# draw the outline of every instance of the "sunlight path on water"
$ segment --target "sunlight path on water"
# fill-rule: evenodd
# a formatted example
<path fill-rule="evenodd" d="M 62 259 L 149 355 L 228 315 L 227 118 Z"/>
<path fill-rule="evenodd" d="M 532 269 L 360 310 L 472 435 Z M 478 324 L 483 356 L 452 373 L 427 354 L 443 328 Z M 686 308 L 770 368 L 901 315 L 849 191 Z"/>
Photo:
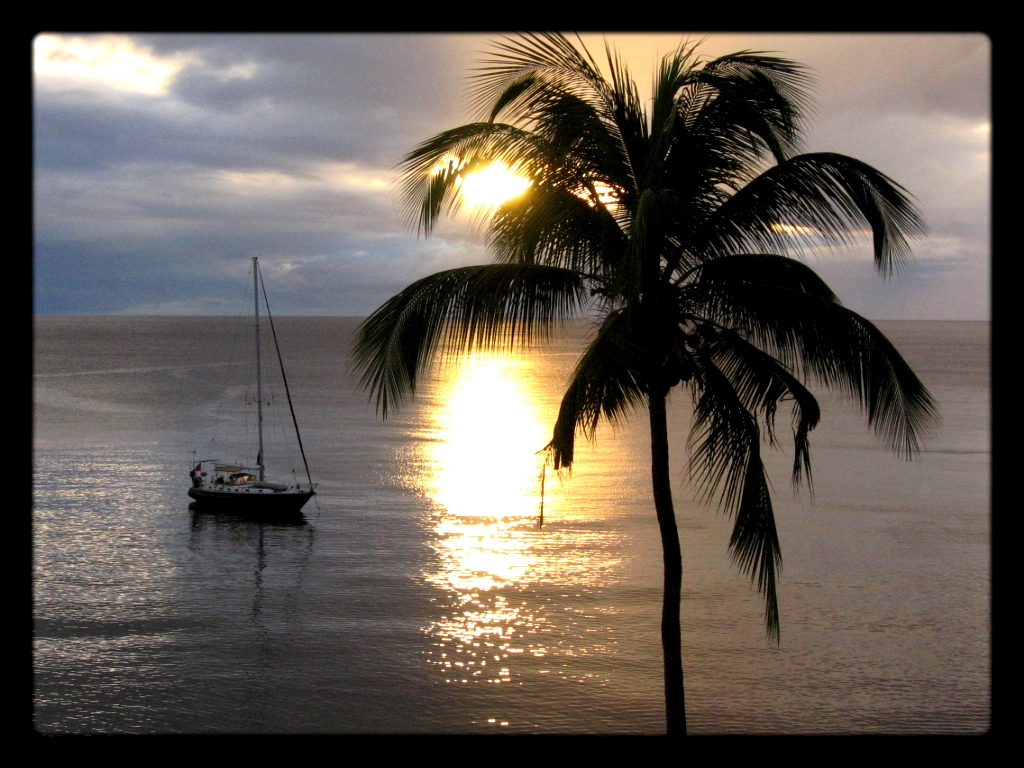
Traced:
<path fill-rule="evenodd" d="M 546 588 L 595 587 L 617 563 L 601 556 L 605 548 L 591 539 L 607 534 L 540 525 L 542 448 L 548 441 L 559 401 L 542 384 L 529 356 L 475 356 L 466 365 L 448 370 L 431 402 L 429 441 L 424 451 L 425 474 L 419 487 L 436 503 L 431 520 L 436 567 L 423 576 L 446 594 L 440 614 L 425 631 L 433 638 L 429 661 L 440 668 L 447 683 L 513 683 L 526 669 L 520 661 L 560 655 L 562 644 L 576 654 L 589 652 L 574 640 L 570 644 L 566 617 L 548 615 L 548 598 L 540 597 Z M 543 492 L 545 515 L 564 523 L 565 487 L 549 471 Z M 546 675 L 551 669 L 532 670 Z"/>
<path fill-rule="evenodd" d="M 436 441 L 430 450 L 435 468 L 429 488 L 429 495 L 452 514 L 459 517 L 537 515 L 539 510 L 539 476 L 541 459 L 537 452 L 549 439 L 550 424 L 529 389 L 527 360 L 519 358 L 486 356 L 474 356 L 464 368 L 456 369 L 445 383 L 436 414 Z"/>

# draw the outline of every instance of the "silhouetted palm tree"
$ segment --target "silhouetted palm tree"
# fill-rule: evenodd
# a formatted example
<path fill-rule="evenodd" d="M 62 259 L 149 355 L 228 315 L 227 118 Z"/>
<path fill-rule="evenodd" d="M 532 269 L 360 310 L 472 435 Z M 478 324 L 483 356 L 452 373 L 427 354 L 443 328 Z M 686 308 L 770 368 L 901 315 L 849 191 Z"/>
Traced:
<path fill-rule="evenodd" d="M 795 450 L 793 482 L 811 478 L 808 434 L 819 421 L 819 407 L 802 380 L 842 390 L 859 400 L 876 432 L 901 456 L 915 454 L 920 433 L 936 418 L 932 398 L 896 350 L 871 323 L 845 307 L 809 267 L 784 255 L 788 245 L 842 245 L 866 226 L 873 234 L 875 266 L 886 276 L 910 256 L 907 239 L 922 232 L 921 220 L 899 185 L 866 163 L 834 153 L 796 154 L 808 75 L 802 65 L 758 52 L 743 52 L 704 61 L 688 43 L 664 58 L 656 76 L 651 112 L 644 109 L 623 62 L 609 49 L 607 80 L 587 50 L 558 34 L 502 38 L 475 78 L 473 102 L 483 119 L 439 134 L 412 150 L 402 164 L 403 199 L 417 228 L 425 234 L 460 205 L 460 182 L 467 174 L 498 160 L 533 182 L 526 192 L 492 211 L 488 236 L 496 263 L 449 270 L 419 280 L 387 302 L 362 324 L 354 343 L 354 361 L 383 416 L 415 392 L 417 381 L 436 354 L 515 348 L 544 337 L 563 319 L 598 312 L 603 319 L 571 376 L 547 450 L 553 468 L 571 467 L 577 434 L 592 436 L 599 422 L 647 406 L 651 432 L 653 496 L 664 552 L 663 648 L 668 732 L 686 733 L 680 634 L 681 556 L 670 483 L 665 396 L 673 386 L 684 385 L 694 398 L 689 471 L 705 499 L 716 498 L 735 520 L 729 551 L 764 596 L 767 635 L 779 639 L 776 576 L 782 560 L 761 453 L 762 441 L 774 445 L 774 418 L 780 402 L 791 404 Z"/>

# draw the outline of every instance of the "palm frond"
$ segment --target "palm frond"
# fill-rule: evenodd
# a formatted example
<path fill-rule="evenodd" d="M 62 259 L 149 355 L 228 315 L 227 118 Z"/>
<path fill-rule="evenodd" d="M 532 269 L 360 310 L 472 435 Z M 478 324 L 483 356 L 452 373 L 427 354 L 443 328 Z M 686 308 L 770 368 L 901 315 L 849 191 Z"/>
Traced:
<path fill-rule="evenodd" d="M 736 253 L 700 263 L 676 278 L 684 301 L 703 302 L 720 302 L 724 310 L 737 302 L 727 300 L 731 292 L 743 288 L 763 289 L 767 291 L 791 291 L 815 297 L 830 302 L 837 302 L 838 298 L 828 285 L 808 266 L 800 261 L 787 257 L 769 253 Z M 731 322 L 733 318 L 723 315 L 723 322 Z M 721 301 L 716 295 L 724 291 Z"/>
<path fill-rule="evenodd" d="M 489 235 L 489 243 L 497 261 L 509 263 L 539 263 L 571 269 L 598 280 L 605 281 L 609 272 L 614 272 L 628 241 L 617 221 L 604 205 L 586 199 L 560 186 L 537 183 L 522 194 L 504 203 L 494 214 Z"/>
<path fill-rule="evenodd" d="M 612 120 L 614 127 L 614 134 L 621 143 L 629 168 L 632 185 L 644 189 L 644 181 L 648 174 L 647 164 L 655 159 L 649 152 L 649 130 L 646 115 L 635 84 L 619 54 L 606 44 L 606 54 L 612 81 L 610 93 Z"/>
<path fill-rule="evenodd" d="M 700 267 L 697 279 L 681 291 L 687 310 L 708 320 L 740 331 L 753 343 L 803 378 L 810 376 L 827 386 L 852 395 L 867 412 L 869 425 L 899 455 L 908 459 L 918 453 L 920 439 L 931 432 L 938 420 L 937 408 L 931 395 L 893 345 L 870 321 L 842 306 L 820 278 L 799 262 L 779 256 L 745 255 L 716 258 Z"/>
<path fill-rule="evenodd" d="M 691 452 L 690 473 L 701 500 L 706 503 L 717 500 L 722 509 L 732 515 L 738 510 L 742 499 L 743 479 L 752 447 L 758 444 L 760 433 L 755 418 L 745 407 L 733 389 L 727 377 L 714 363 L 710 349 L 695 349 L 692 355 L 696 371 L 690 386 L 695 398 L 694 414 L 690 432 L 689 445 Z"/>
<path fill-rule="evenodd" d="M 806 98 L 804 92 L 806 72 L 800 65 L 787 60 L 753 54 L 735 54 L 677 73 L 672 85 L 676 90 L 671 115 L 671 144 L 667 144 L 664 135 L 658 135 L 659 143 L 666 146 L 665 171 L 689 205 L 696 205 L 706 215 L 722 202 L 726 191 L 739 189 L 760 173 L 768 159 L 782 160 L 794 153 L 800 145 L 800 120 Z M 654 107 L 659 116 L 654 131 L 664 131 L 664 117 L 671 113 L 663 102 Z M 669 85 L 659 83 L 660 100 L 664 102 Z"/>
<path fill-rule="evenodd" d="M 635 84 L 621 58 L 609 47 L 606 51 L 612 82 L 604 79 L 590 54 L 581 43 L 577 46 L 558 33 L 520 35 L 517 39 L 505 38 L 495 46 L 495 56 L 485 61 L 474 77 L 475 87 L 472 96 L 473 107 L 485 111 L 492 122 L 500 115 L 506 121 L 530 130 L 563 153 L 570 154 L 587 167 L 592 181 L 627 190 L 634 187 L 637 179 L 643 175 L 646 161 L 647 121 Z"/>
<path fill-rule="evenodd" d="M 726 376 L 743 405 L 749 412 L 761 414 L 769 442 L 774 444 L 774 418 L 779 404 L 785 401 L 792 403 L 792 414 L 794 445 L 794 461 L 792 475 L 794 487 L 799 487 L 802 477 L 806 476 L 808 487 L 812 490 L 812 477 L 808 435 L 820 421 L 820 408 L 816 400 L 803 384 L 771 356 L 748 342 L 733 331 L 726 329 L 718 334 L 713 351 L 713 358 L 717 366 Z"/>
<path fill-rule="evenodd" d="M 609 121 L 590 104 L 576 95 L 556 90 L 546 90 L 536 101 L 536 114 L 530 125 L 530 132 L 547 143 L 545 157 L 551 160 L 544 165 L 548 171 L 543 177 L 547 183 L 561 185 L 581 193 L 589 185 L 602 184 L 621 189 L 631 189 L 634 183 L 629 147 L 624 143 L 620 126 Z"/>
<path fill-rule="evenodd" d="M 502 111 L 521 100 L 528 99 L 532 94 L 543 91 L 544 80 L 539 77 L 536 72 L 528 71 L 507 82 L 503 90 L 494 100 L 490 107 L 487 120 L 493 124 Z"/>
<path fill-rule="evenodd" d="M 510 125 L 487 123 L 473 123 L 440 133 L 417 146 L 398 166 L 400 202 L 406 213 L 409 224 L 427 236 L 441 217 L 455 215 L 461 204 L 459 186 L 466 175 L 497 160 L 502 161 L 511 168 L 532 177 L 539 159 L 544 157 L 544 145 L 528 132 Z"/>
<path fill-rule="evenodd" d="M 837 366 L 831 359 L 813 368 L 819 379 L 838 389 L 846 391 L 856 398 L 867 415 L 869 424 L 897 455 L 909 459 L 919 454 L 921 439 L 933 433 L 939 421 L 938 408 L 930 393 L 890 341 L 870 321 L 847 309 L 838 306 L 833 322 L 824 323 L 821 335 L 829 342 L 845 342 L 848 356 L 839 360 Z"/>
<path fill-rule="evenodd" d="M 666 131 L 666 127 L 674 120 L 676 111 L 676 98 L 679 91 L 687 81 L 688 77 L 696 62 L 695 52 L 699 44 L 683 41 L 675 51 L 664 56 L 655 77 L 653 89 L 653 103 L 651 116 L 652 134 Z"/>
<path fill-rule="evenodd" d="M 560 33 L 521 34 L 515 38 L 505 37 L 494 43 L 492 56 L 481 61 L 473 77 L 473 85 L 469 98 L 469 107 L 486 115 L 503 100 L 503 95 L 517 83 L 524 83 L 523 92 L 540 89 L 525 85 L 529 78 L 537 78 L 545 83 L 547 88 L 574 94 L 606 109 L 609 103 L 608 96 L 609 87 L 589 53 L 581 43 L 577 47 Z M 508 102 L 501 109 L 513 108 L 511 121 L 532 117 L 528 99 L 520 101 L 504 99 Z"/>
<path fill-rule="evenodd" d="M 392 298 L 359 326 L 353 345 L 353 364 L 360 377 L 360 385 L 376 397 L 377 408 L 383 417 L 415 392 L 418 377 L 438 352 L 453 354 L 521 347 L 547 335 L 554 323 L 571 317 L 583 307 L 588 299 L 583 280 L 573 271 L 539 265 L 497 264 L 447 270 L 419 280 Z"/>
<path fill-rule="evenodd" d="M 781 546 L 778 539 L 769 487 L 758 447 L 754 445 L 751 450 L 744 478 L 742 501 L 738 510 L 729 544 L 731 553 L 740 570 L 756 582 L 758 591 L 765 599 L 765 622 L 768 638 L 780 644 L 780 619 L 776 587 L 777 576 L 782 566 Z"/>
<path fill-rule="evenodd" d="M 726 374 L 715 364 L 711 348 L 700 348 L 692 355 L 698 371 L 691 384 L 697 395 L 690 437 L 691 454 L 690 473 L 706 501 L 718 496 L 721 507 L 736 520 L 730 542 L 730 551 L 741 570 L 756 582 L 759 593 L 764 595 L 766 628 L 769 638 L 778 641 L 780 625 L 775 583 L 782 562 L 771 500 L 760 452 L 760 434 L 755 418 L 748 410 Z"/>
<path fill-rule="evenodd" d="M 624 311 L 609 316 L 576 366 L 568 388 L 562 400 L 553 432 L 553 438 L 546 448 L 554 469 L 570 468 L 574 459 L 575 437 L 580 432 L 592 440 L 596 429 L 602 418 L 613 422 L 645 401 L 646 387 L 641 373 L 647 357 L 635 344 L 636 330 L 632 311 Z"/>
<path fill-rule="evenodd" d="M 766 171 L 722 204 L 694 237 L 691 247 L 714 256 L 746 250 L 786 250 L 794 241 L 810 245 L 818 243 L 848 245 L 852 234 L 866 226 L 871 229 L 875 265 L 886 277 L 912 257 L 908 240 L 924 234 L 924 224 L 904 189 L 883 173 L 858 160 L 834 153 L 816 153 L 797 156 Z"/>
<path fill-rule="evenodd" d="M 749 87 L 749 95 L 743 100 L 763 103 L 763 108 L 780 132 L 781 144 L 790 150 L 795 149 L 799 141 L 800 124 L 803 118 L 811 109 L 810 93 L 813 82 L 812 74 L 806 66 L 791 60 L 771 55 L 762 51 L 743 51 L 724 56 L 706 63 L 702 71 L 717 77 L 726 78 L 737 85 Z"/>

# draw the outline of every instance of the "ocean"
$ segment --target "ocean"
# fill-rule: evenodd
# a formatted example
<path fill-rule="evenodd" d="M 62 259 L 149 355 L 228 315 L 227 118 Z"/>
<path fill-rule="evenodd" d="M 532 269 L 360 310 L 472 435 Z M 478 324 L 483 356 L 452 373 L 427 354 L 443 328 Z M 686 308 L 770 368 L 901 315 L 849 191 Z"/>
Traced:
<path fill-rule="evenodd" d="M 646 414 L 599 428 L 594 444 L 581 441 L 571 476 L 545 475 L 541 526 L 538 450 L 548 441 L 562 391 L 589 328 L 574 324 L 549 345 L 511 356 L 484 356 L 439 368 L 406 407 L 382 422 L 348 370 L 349 344 L 357 319 L 288 316 L 275 321 L 316 493 L 297 525 L 260 523 L 189 509 L 189 470 L 194 460 L 254 436 L 246 416 L 227 411 L 227 402 L 245 391 L 229 382 L 227 360 L 249 343 L 228 318 L 39 316 L 34 319 L 32 576 L 33 604 L 33 725 L 39 733 L 492 733 L 655 734 L 665 731 L 660 642 L 661 554 L 650 486 Z M 982 734 L 991 723 L 990 326 L 986 322 L 878 322 L 936 397 L 943 420 L 916 460 L 899 460 L 875 438 L 855 405 L 821 392 L 822 423 L 811 435 L 815 493 L 791 490 L 787 415 L 778 415 L 781 448 L 767 458 L 784 561 L 779 584 L 781 643 L 766 640 L 762 600 L 727 555 L 731 520 L 696 499 L 685 469 L 691 403 L 686 391 L 674 390 L 669 410 L 674 498 L 683 551 L 682 639 L 688 725 L 692 734 Z M 304 477 L 294 450 L 267 461 L 284 480 Z M 286 415 L 287 404 L 275 389 L 269 412 Z"/>

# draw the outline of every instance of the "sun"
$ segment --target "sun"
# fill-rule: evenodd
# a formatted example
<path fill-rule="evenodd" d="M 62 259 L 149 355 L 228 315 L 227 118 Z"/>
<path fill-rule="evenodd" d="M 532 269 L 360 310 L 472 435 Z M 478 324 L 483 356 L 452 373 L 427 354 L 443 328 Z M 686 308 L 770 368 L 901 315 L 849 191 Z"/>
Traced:
<path fill-rule="evenodd" d="M 460 191 L 466 203 L 472 206 L 489 207 L 496 207 L 521 194 L 532 184 L 530 180 L 517 174 L 501 162 L 495 162 L 485 168 L 465 175 L 461 180 Z"/>

